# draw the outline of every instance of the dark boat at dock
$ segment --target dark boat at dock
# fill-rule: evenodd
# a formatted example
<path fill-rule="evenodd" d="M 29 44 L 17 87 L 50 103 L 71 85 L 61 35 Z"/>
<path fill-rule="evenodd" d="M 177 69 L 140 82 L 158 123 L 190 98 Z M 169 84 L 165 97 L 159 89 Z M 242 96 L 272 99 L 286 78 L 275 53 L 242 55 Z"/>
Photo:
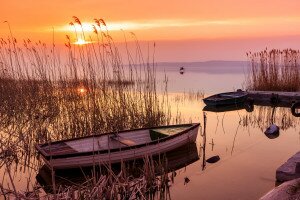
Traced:
<path fill-rule="evenodd" d="M 237 92 L 232 92 L 222 93 L 214 95 L 208 97 L 203 99 L 204 103 L 209 106 L 215 106 L 234 105 L 244 103 L 247 98 L 248 94 L 247 92 L 238 90 Z"/>

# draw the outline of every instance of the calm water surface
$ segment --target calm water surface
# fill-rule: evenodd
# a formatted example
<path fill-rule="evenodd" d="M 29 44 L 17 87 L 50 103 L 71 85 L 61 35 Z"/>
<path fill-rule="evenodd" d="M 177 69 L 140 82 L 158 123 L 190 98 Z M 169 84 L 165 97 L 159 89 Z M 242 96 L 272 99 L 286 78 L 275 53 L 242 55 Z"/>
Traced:
<path fill-rule="evenodd" d="M 248 112 L 244 109 L 234 111 L 222 112 L 206 112 L 207 118 L 207 125 L 205 157 L 208 158 L 212 156 L 219 155 L 221 160 L 214 164 L 207 163 L 203 170 L 203 151 L 200 155 L 200 160 L 180 170 L 171 189 L 171 195 L 172 199 L 257 199 L 263 195 L 275 186 L 275 172 L 278 167 L 299 150 L 300 144 L 300 134 L 299 124 L 300 120 L 292 115 L 289 108 L 275 108 L 275 113 L 273 117 L 273 122 L 280 127 L 280 136 L 274 139 L 270 139 L 264 135 L 264 131 L 272 122 L 272 107 L 255 106 L 253 112 Z M 206 96 L 218 92 L 231 91 L 238 88 L 243 88 L 245 77 L 244 69 L 235 70 L 234 68 L 227 68 L 228 72 L 224 71 L 219 73 L 211 68 L 208 70 L 192 70 L 186 69 L 183 75 L 178 72 L 179 67 L 173 70 L 169 69 L 167 72 L 169 79 L 169 87 L 176 98 L 176 92 L 185 91 L 203 91 Z M 173 101 L 172 107 L 174 112 L 178 107 L 184 119 L 203 123 L 203 111 L 204 103 L 198 100 L 188 99 L 180 102 Z M 198 135 L 197 143 L 200 154 L 204 141 L 202 136 Z M 189 178 L 190 182 L 186 184 L 184 182 L 185 177 Z"/>
<path fill-rule="evenodd" d="M 197 152 L 199 155 L 199 160 L 183 168 L 179 169 L 172 185 L 170 193 L 172 199 L 257 199 L 274 187 L 275 183 L 275 172 L 277 168 L 291 156 L 299 150 L 300 144 L 299 119 L 292 116 L 289 108 L 276 108 L 273 119 L 271 119 L 272 107 L 255 106 L 253 112 L 248 112 L 244 109 L 225 112 L 205 112 L 207 117 L 206 136 L 206 144 L 203 137 L 199 134 L 197 140 Z M 206 96 L 218 92 L 230 91 L 244 87 L 245 73 L 245 66 L 223 67 L 220 63 L 216 66 L 200 67 L 195 66 L 185 67 L 184 75 L 179 73 L 179 69 L 182 65 L 162 66 L 157 66 L 158 80 L 162 81 L 165 74 L 168 76 L 168 86 L 171 109 L 174 116 L 180 110 L 180 118 L 182 122 L 199 122 L 203 125 L 203 110 L 204 105 L 201 99 L 194 96 L 195 92 L 203 92 Z M 25 189 L 32 186 L 27 184 L 28 180 L 34 184 L 36 172 L 28 169 L 22 170 L 18 170 L 14 175 L 16 187 Z M 272 120 L 280 127 L 280 136 L 274 139 L 270 139 L 264 135 L 264 130 L 271 124 Z M 216 163 L 203 165 L 203 160 L 215 155 L 219 155 L 221 159 Z M 4 174 L 4 168 L 0 168 L 0 174 Z M 205 153 L 202 149 L 205 145 Z M 187 177 L 189 182 L 185 183 Z"/>

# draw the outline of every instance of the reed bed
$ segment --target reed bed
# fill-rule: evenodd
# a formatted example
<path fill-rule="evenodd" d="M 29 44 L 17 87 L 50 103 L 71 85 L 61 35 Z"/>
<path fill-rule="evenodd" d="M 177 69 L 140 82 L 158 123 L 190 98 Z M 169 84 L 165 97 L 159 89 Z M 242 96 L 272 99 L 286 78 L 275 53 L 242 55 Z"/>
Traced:
<path fill-rule="evenodd" d="M 95 19 L 93 35 L 89 36 L 83 32 L 80 19 L 73 17 L 73 21 L 69 24 L 75 28 L 73 36 L 66 35 L 65 51 L 63 57 L 54 44 L 48 45 L 40 41 L 34 42 L 29 39 L 18 41 L 12 34 L 5 38 L 0 38 L 0 166 L 5 172 L 5 179 L 10 178 L 12 173 L 25 168 L 37 169 L 42 165 L 34 149 L 35 143 L 42 143 L 50 141 L 123 130 L 144 127 L 156 126 L 169 124 L 171 119 L 167 93 L 158 94 L 157 89 L 154 61 L 144 60 L 138 41 L 133 33 L 131 34 L 136 44 L 136 48 L 133 54 L 126 48 L 129 65 L 125 65 L 118 49 L 108 31 L 105 22 L 101 19 Z M 0 188 L 1 194 L 10 193 L 19 194 L 13 183 L 12 177 L 10 187 L 5 189 L 2 181 Z M 71 42 L 82 38 L 91 43 L 84 45 L 76 45 Z M 12 170 L 12 166 L 19 166 L 19 169 Z"/>
<path fill-rule="evenodd" d="M 80 183 L 70 182 L 73 180 L 62 177 L 55 177 L 70 183 L 68 184 L 60 183 L 42 186 L 49 193 L 44 193 L 39 185 L 37 185 L 30 191 L 24 192 L 16 191 L 12 189 L 5 189 L 0 183 L 0 189 L 2 189 L 2 194 L 9 198 L 12 197 L 19 199 L 170 199 L 169 188 L 171 186 L 174 179 L 174 173 L 168 173 L 166 166 L 166 160 L 156 161 L 151 157 L 146 156 L 143 160 L 143 164 L 137 167 L 124 163 L 121 164 L 121 168 L 117 171 L 112 169 L 110 165 L 102 166 L 101 170 L 97 169 L 102 173 L 93 174 L 85 170 L 78 174 L 81 178 Z M 132 171 L 135 171 L 135 176 L 132 175 Z M 51 172 L 49 176 L 51 177 Z"/>
<path fill-rule="evenodd" d="M 251 66 L 250 69 L 249 76 L 246 81 L 247 89 L 250 90 L 275 91 L 300 91 L 300 64 L 299 62 L 300 54 L 299 50 L 286 49 L 284 50 L 273 49 L 269 51 L 267 49 L 261 52 L 253 53 L 249 52 L 247 55 Z"/>
<path fill-rule="evenodd" d="M 94 39 L 90 35 L 90 40 L 95 42 L 88 45 L 75 45 L 71 43 L 71 36 L 67 36 L 66 50 L 67 58 L 62 61 L 54 45 L 49 47 L 41 42 L 35 43 L 28 39 L 20 45 L 13 36 L 0 40 L 0 99 L 1 103 L 0 114 L 0 126 L 3 133 L 11 132 L 23 140 L 29 135 L 37 142 L 44 142 L 50 139 L 68 138 L 134 128 L 156 126 L 170 123 L 170 118 L 166 98 L 158 98 L 154 64 L 142 62 L 142 54 L 137 42 L 136 58 L 134 61 L 128 51 L 129 66 L 124 65 L 118 50 L 108 32 L 105 28 L 107 24 L 102 20 L 95 20 L 95 27 Z M 76 39 L 85 36 L 84 32 L 76 31 Z M 81 25 L 80 19 L 74 17 L 74 23 Z"/>

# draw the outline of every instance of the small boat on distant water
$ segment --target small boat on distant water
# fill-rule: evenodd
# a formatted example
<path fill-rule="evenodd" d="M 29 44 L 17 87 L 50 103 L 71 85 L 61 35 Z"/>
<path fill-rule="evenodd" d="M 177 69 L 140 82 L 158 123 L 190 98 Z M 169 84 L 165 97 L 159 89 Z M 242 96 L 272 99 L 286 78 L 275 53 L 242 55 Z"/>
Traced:
<path fill-rule="evenodd" d="M 245 102 L 246 99 L 248 94 L 247 92 L 240 90 L 236 91 L 238 92 L 232 92 L 222 93 L 214 95 L 208 97 L 203 99 L 204 103 L 209 106 L 219 106 L 240 104 L 244 102 Z"/>
<path fill-rule="evenodd" d="M 108 133 L 72 139 L 59 141 L 36 145 L 36 148 L 42 157 L 48 167 L 55 169 L 73 168 L 112 163 L 143 158 L 145 156 L 156 155 L 170 151 L 188 143 L 195 142 L 198 133 L 199 123 L 194 123 L 190 124 L 185 124 L 165 126 L 150 128 L 137 129 L 133 130 L 121 131 L 117 133 Z"/>
<path fill-rule="evenodd" d="M 183 74 L 185 70 L 184 67 L 180 67 L 180 74 Z"/>

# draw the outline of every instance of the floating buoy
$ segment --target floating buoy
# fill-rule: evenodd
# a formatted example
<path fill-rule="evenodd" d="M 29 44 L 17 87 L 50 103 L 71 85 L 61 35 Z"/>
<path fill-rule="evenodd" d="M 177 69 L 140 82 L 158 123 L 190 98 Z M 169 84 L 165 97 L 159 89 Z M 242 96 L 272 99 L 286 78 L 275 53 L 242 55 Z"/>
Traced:
<path fill-rule="evenodd" d="M 185 177 L 184 180 L 184 185 L 185 185 L 190 182 L 190 179 L 187 177 Z"/>
<path fill-rule="evenodd" d="M 299 108 L 300 110 L 300 102 L 295 102 L 297 103 L 293 103 L 291 107 L 291 111 L 293 116 L 298 117 L 300 117 L 300 113 L 299 113 L 295 111 Z"/>
<path fill-rule="evenodd" d="M 265 133 L 265 134 L 269 139 L 273 139 L 278 137 L 279 135 L 279 127 L 277 125 L 273 124 L 269 126 L 264 133 Z"/>
<path fill-rule="evenodd" d="M 209 163 L 215 163 L 219 161 L 220 159 L 221 158 L 217 155 L 215 156 L 213 156 L 207 159 L 206 162 Z"/>

